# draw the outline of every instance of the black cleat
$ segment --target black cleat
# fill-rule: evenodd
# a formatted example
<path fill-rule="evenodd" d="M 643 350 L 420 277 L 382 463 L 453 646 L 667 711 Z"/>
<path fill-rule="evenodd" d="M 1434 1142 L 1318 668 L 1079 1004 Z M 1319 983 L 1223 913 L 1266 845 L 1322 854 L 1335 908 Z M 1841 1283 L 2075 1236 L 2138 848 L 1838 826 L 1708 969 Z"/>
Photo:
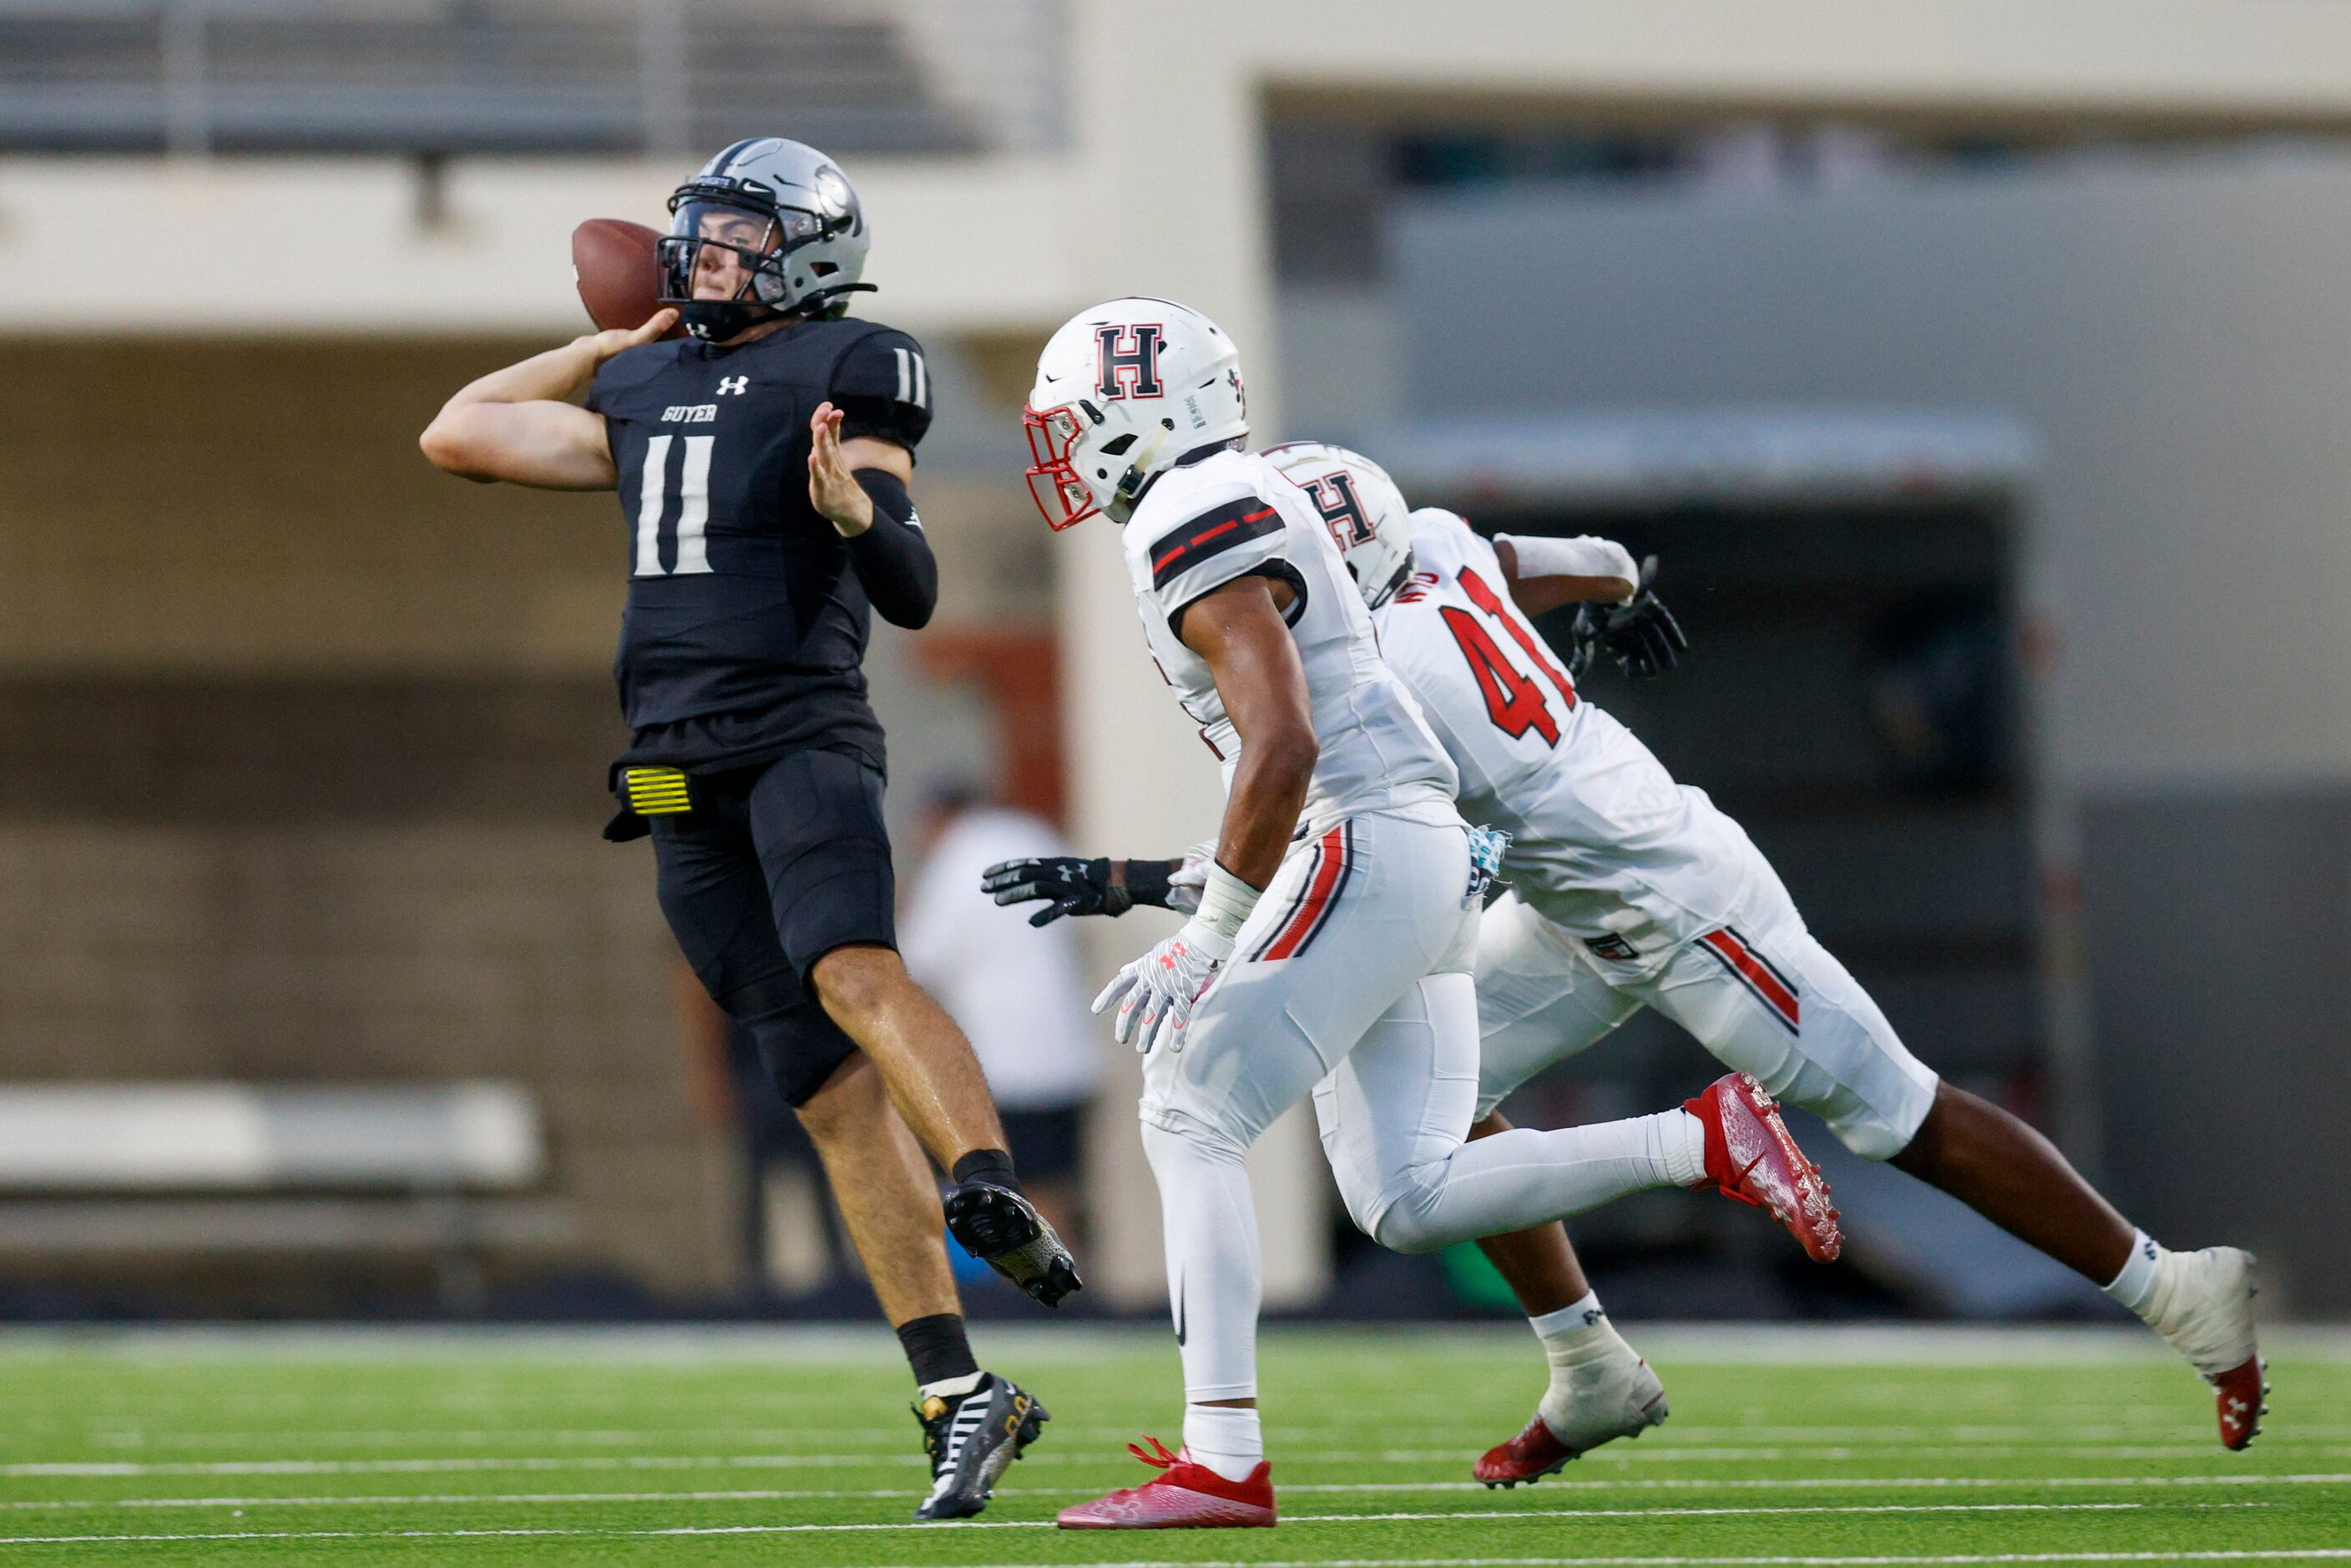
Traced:
<path fill-rule="evenodd" d="M 983 1373 L 980 1383 L 967 1394 L 952 1397 L 933 1396 L 914 1407 L 922 1426 L 935 1483 L 930 1493 L 914 1510 L 915 1520 L 927 1521 L 967 1518 L 982 1512 L 1001 1474 L 1038 1437 L 1050 1414 L 1025 1391 L 996 1375 Z"/>
<path fill-rule="evenodd" d="M 1057 1307 L 1062 1299 L 1083 1288 L 1072 1255 L 1030 1203 L 1015 1190 L 983 1180 L 959 1185 L 947 1194 L 943 1204 L 949 1231 L 967 1253 L 985 1261 L 1043 1305 Z"/>

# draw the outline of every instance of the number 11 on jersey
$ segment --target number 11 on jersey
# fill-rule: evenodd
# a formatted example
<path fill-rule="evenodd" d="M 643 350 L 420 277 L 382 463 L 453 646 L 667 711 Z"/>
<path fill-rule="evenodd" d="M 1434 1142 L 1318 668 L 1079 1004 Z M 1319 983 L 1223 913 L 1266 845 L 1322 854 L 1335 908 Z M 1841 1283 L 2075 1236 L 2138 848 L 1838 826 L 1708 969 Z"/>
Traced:
<path fill-rule="evenodd" d="M 650 437 L 644 457 L 635 528 L 634 577 L 709 573 L 705 533 L 708 517 L 708 489 L 715 435 L 679 436 L 664 434 Z M 674 567 L 665 571 L 660 562 L 660 526 L 668 509 L 668 469 L 672 443 L 682 439 L 684 450 L 679 476 Z"/>

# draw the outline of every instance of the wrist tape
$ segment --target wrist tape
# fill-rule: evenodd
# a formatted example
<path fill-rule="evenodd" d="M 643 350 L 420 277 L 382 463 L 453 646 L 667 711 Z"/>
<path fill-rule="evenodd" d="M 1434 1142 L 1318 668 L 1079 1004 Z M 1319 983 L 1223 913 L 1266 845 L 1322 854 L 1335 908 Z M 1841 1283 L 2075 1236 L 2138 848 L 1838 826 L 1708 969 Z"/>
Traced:
<path fill-rule="evenodd" d="M 1210 863 L 1198 910 L 1191 916 L 1195 922 L 1229 940 L 1234 940 L 1262 893 L 1216 862 Z"/>

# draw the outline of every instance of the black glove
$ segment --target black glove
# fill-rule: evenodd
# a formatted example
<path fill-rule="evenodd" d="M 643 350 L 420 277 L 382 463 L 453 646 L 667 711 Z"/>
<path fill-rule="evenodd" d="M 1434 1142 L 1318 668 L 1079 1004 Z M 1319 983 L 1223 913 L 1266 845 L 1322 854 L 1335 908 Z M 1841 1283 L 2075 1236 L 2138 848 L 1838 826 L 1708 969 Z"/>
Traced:
<path fill-rule="evenodd" d="M 1170 876 L 1180 862 L 1091 860 L 1065 856 L 1031 858 L 999 862 L 985 871 L 981 888 L 999 905 L 1045 900 L 1049 906 L 1031 915 L 1029 924 L 1040 927 L 1064 915 L 1119 915 L 1137 903 L 1167 906 Z M 1114 883 L 1113 865 L 1119 872 Z"/>
<path fill-rule="evenodd" d="M 1571 675 L 1579 679 L 1597 650 L 1604 648 L 1631 679 L 1656 677 L 1676 667 L 1689 643 L 1670 612 L 1653 590 L 1658 559 L 1653 554 L 1643 560 L 1635 593 L 1629 602 L 1614 607 L 1586 605 L 1578 614 L 1575 632 L 1576 652 L 1571 660 Z"/>

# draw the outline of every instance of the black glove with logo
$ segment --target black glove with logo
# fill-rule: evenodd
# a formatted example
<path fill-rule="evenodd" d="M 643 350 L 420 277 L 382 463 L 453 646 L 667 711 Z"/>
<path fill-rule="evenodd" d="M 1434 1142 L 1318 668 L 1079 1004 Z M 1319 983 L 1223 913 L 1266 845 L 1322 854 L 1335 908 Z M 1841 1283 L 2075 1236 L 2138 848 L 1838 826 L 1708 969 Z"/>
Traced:
<path fill-rule="evenodd" d="M 1138 903 L 1169 907 L 1170 878 L 1182 862 L 1174 861 L 1118 861 L 1066 856 L 1029 858 L 1000 862 L 985 871 L 981 888 L 1000 905 L 1048 900 L 1048 907 L 1030 915 L 1029 925 L 1040 927 L 1065 915 L 1120 915 Z"/>
<path fill-rule="evenodd" d="M 1676 667 L 1688 644 L 1686 635 L 1652 586 L 1657 572 L 1657 558 L 1652 554 L 1642 561 L 1636 592 L 1629 602 L 1615 606 L 1586 604 L 1578 611 L 1573 632 L 1575 649 L 1569 661 L 1571 677 L 1580 680 L 1598 651 L 1605 650 L 1631 679 L 1655 678 Z"/>

